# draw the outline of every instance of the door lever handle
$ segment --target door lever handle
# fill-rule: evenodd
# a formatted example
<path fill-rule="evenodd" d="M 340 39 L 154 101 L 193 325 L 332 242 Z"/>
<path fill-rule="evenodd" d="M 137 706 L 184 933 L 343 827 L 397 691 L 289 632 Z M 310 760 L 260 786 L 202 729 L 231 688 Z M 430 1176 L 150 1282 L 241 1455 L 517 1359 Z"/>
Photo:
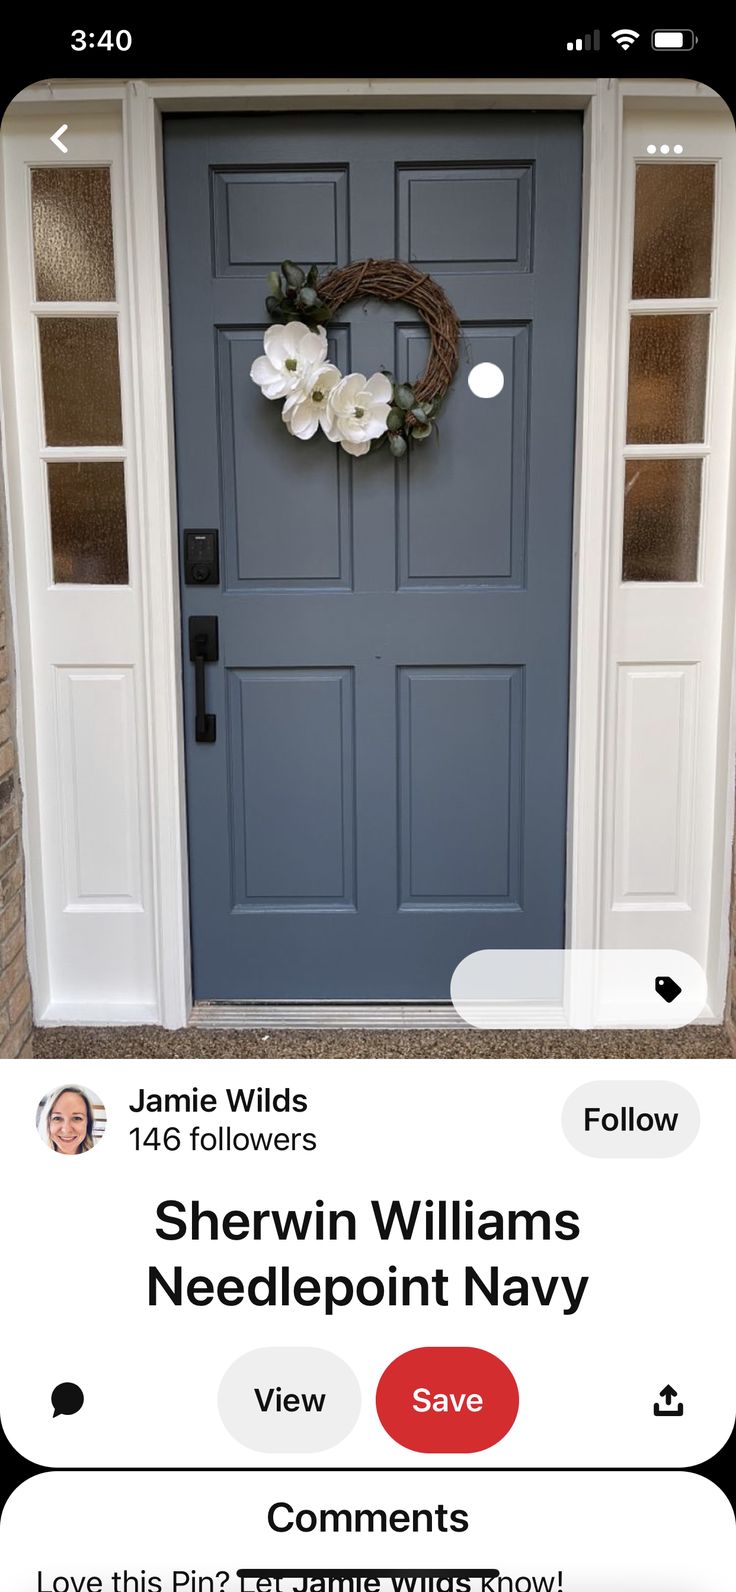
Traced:
<path fill-rule="evenodd" d="M 218 616 L 189 616 L 189 644 L 190 660 L 195 664 L 195 742 L 213 743 L 216 739 L 216 715 L 206 712 L 205 665 L 219 661 Z"/>

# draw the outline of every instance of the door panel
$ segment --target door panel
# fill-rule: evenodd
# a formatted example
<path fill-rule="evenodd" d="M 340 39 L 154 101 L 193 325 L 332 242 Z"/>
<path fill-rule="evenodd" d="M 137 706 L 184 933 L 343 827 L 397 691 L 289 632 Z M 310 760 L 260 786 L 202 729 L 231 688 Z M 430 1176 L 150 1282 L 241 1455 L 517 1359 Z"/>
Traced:
<path fill-rule="evenodd" d="M 454 668 L 399 669 L 399 794 L 401 853 L 401 910 L 450 906 L 463 910 L 504 904 L 519 908 L 522 721 L 522 669 Z M 441 762 L 437 756 L 437 746 L 444 748 Z"/>
<path fill-rule="evenodd" d="M 312 907 L 355 908 L 354 690 L 351 670 L 232 670 L 228 671 L 229 694 L 227 736 L 231 750 L 230 787 L 233 876 L 233 910 L 307 910 Z"/>
<path fill-rule="evenodd" d="M 282 424 L 277 432 L 274 423 L 279 406 L 252 402 L 260 395 L 249 378 L 251 363 L 263 350 L 263 326 L 246 329 L 218 329 L 216 353 L 220 410 L 220 462 L 223 521 L 229 532 L 225 542 L 225 583 L 227 590 L 248 587 L 302 588 L 317 583 L 320 589 L 351 586 L 352 552 L 352 493 L 347 454 L 335 447 L 326 459 L 324 449 L 301 448 L 298 471 L 294 469 L 293 440 Z M 348 370 L 348 329 L 330 337 L 330 358 L 343 370 Z"/>
<path fill-rule="evenodd" d="M 581 119 L 570 114 L 378 114 L 170 118 L 165 136 L 180 531 L 219 526 L 221 586 L 182 588 L 183 616 L 211 611 L 219 620 L 220 662 L 207 667 L 207 710 L 217 714 L 217 741 L 195 743 L 193 666 L 184 664 L 195 997 L 203 1000 L 448 1000 L 451 974 L 459 959 L 482 946 L 554 946 L 563 944 L 570 583 L 581 149 Z M 249 378 L 265 330 L 266 273 L 287 256 L 323 268 L 370 256 L 407 258 L 440 280 L 463 322 L 460 368 L 433 437 L 396 463 L 385 449 L 354 461 L 321 436 L 300 444 Z M 342 371 L 387 369 L 414 381 L 427 361 L 427 330 L 408 306 L 367 301 L 347 305 L 329 328 L 330 356 Z M 467 386 L 470 367 L 486 360 L 502 369 L 504 386 L 494 399 L 478 399 Z"/>
<path fill-rule="evenodd" d="M 508 584 L 522 587 L 526 525 L 526 479 L 528 459 L 526 424 L 528 395 L 529 327 L 485 327 L 466 325 L 462 330 L 467 369 L 481 362 L 495 363 L 504 374 L 504 387 L 493 403 L 493 430 L 489 429 L 486 403 L 474 396 L 461 376 L 440 422 L 440 445 L 407 456 L 405 469 L 399 478 L 396 523 L 400 564 L 399 587 L 435 584 L 468 587 Z M 421 328 L 397 328 L 396 375 L 414 384 L 427 362 L 430 342 Z M 472 493 L 467 478 L 467 456 L 472 458 Z"/>

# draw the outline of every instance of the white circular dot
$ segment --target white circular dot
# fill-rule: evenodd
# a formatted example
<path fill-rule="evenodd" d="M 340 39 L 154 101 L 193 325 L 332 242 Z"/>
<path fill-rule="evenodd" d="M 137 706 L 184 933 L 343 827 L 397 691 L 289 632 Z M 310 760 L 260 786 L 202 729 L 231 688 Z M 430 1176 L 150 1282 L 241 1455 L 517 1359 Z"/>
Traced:
<path fill-rule="evenodd" d="M 679 155 L 683 153 L 683 146 L 680 144 L 676 144 L 674 147 L 674 153 Z"/>
<path fill-rule="evenodd" d="M 657 151 L 657 146 L 651 143 L 647 145 L 647 154 L 655 154 Z"/>
<path fill-rule="evenodd" d="M 504 384 L 504 374 L 496 364 L 489 362 L 482 362 L 475 365 L 471 370 L 468 376 L 468 384 L 474 395 L 483 398 L 491 398 L 496 396 L 502 391 Z"/>
<path fill-rule="evenodd" d="M 660 148 L 661 153 L 667 155 L 670 151 L 670 146 L 667 144 L 663 144 Z"/>

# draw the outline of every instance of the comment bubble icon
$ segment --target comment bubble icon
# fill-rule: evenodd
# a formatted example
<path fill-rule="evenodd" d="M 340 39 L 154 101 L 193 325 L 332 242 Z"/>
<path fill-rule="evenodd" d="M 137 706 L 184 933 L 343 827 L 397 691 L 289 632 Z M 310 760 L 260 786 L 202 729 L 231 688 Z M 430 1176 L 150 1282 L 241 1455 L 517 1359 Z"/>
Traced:
<path fill-rule="evenodd" d="M 70 1416 L 78 1413 L 84 1403 L 84 1395 L 81 1389 L 75 1382 L 64 1382 L 57 1385 L 53 1390 L 51 1396 L 51 1401 L 53 1409 L 53 1419 L 60 1415 Z"/>

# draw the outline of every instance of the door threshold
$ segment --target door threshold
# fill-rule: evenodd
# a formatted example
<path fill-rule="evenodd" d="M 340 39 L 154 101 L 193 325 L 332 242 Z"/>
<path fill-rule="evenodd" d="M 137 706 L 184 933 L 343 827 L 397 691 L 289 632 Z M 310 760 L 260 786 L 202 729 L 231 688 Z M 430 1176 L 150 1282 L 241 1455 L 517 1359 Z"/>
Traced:
<path fill-rule="evenodd" d="M 460 1029 L 468 1027 L 450 1003 L 316 1003 L 196 1002 L 191 1013 L 188 1026 L 211 1029 L 381 1029 Z"/>

